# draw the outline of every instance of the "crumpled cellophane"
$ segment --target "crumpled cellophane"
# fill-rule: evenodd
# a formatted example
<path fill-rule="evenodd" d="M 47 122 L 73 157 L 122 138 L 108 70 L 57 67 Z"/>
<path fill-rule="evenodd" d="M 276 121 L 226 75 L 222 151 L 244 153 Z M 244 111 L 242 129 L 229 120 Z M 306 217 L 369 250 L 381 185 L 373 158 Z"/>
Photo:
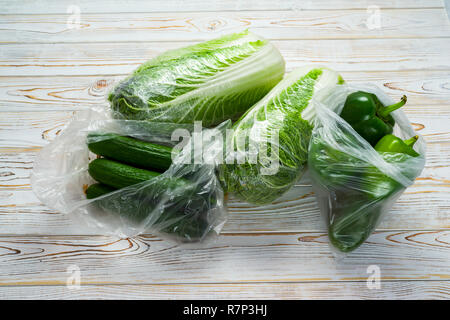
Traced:
<path fill-rule="evenodd" d="M 316 117 L 309 148 L 308 161 L 308 167 L 314 190 L 321 212 L 326 221 L 330 243 L 336 254 L 341 257 L 357 248 L 369 237 L 381 220 L 383 215 L 387 213 L 406 188 L 414 183 L 415 178 L 420 175 L 425 163 L 425 142 L 421 136 L 413 147 L 421 155 L 417 157 L 396 153 L 379 153 L 344 120 L 339 115 L 349 94 L 356 91 L 362 91 L 374 93 L 384 105 L 394 104 L 393 100 L 377 87 L 372 85 L 344 85 L 337 86 L 333 93 L 324 101 L 316 102 Z M 393 112 L 392 115 L 396 122 L 393 134 L 404 140 L 418 135 L 401 109 Z"/>
<path fill-rule="evenodd" d="M 226 211 L 222 189 L 216 177 L 214 161 L 198 164 L 192 161 L 192 150 L 191 140 L 172 158 L 173 162 L 169 169 L 155 178 L 123 188 L 94 199 L 86 200 L 85 188 L 95 182 L 88 173 L 89 162 L 98 157 L 89 151 L 87 144 L 88 133 L 113 133 L 128 136 L 162 145 L 175 146 L 179 141 L 172 141 L 171 136 L 175 129 L 182 129 L 189 133 L 194 131 L 194 124 L 181 124 L 128 120 L 115 120 L 106 109 L 79 112 L 65 129 L 50 143 L 41 150 L 35 161 L 31 179 L 33 191 L 42 202 L 51 208 L 74 217 L 77 222 L 82 222 L 99 232 L 125 237 L 134 236 L 144 232 L 149 232 L 180 243 L 198 243 L 211 238 L 219 233 L 226 220 Z M 209 138 L 230 126 L 229 120 L 215 128 L 202 130 L 203 154 L 213 154 L 217 151 L 222 150 L 222 146 L 217 145 Z M 171 184 L 166 182 L 183 180 L 181 184 Z M 101 135 L 94 139 L 103 139 Z"/>

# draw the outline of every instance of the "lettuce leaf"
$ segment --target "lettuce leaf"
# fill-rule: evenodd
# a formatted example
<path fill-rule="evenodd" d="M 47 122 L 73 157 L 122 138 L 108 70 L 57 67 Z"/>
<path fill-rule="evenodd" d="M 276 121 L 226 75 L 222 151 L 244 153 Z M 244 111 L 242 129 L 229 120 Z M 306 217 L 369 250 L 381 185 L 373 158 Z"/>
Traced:
<path fill-rule="evenodd" d="M 195 45 L 167 52 L 143 64 L 130 76 L 118 84 L 108 97 L 116 118 L 139 120 L 148 120 L 177 123 L 191 123 L 197 120 L 207 127 L 218 124 L 227 119 L 236 120 L 250 107 L 267 93 L 282 79 L 284 72 L 284 61 L 278 50 L 266 40 L 258 37 L 247 30 Z"/>

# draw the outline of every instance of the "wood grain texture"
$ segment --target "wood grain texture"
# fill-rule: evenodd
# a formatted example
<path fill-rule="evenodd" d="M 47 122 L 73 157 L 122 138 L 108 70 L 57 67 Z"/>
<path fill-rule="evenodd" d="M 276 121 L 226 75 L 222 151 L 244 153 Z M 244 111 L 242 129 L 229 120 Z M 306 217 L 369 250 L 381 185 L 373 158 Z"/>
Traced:
<path fill-rule="evenodd" d="M 246 28 L 269 39 L 344 39 L 367 38 L 409 38 L 450 37 L 450 25 L 445 11 L 440 8 L 430 9 L 383 9 L 375 26 L 370 19 L 373 13 L 365 8 L 358 10 L 331 10 L 309 11 L 292 10 L 286 11 L 230 12 L 154 13 L 81 14 L 79 24 L 73 25 L 66 15 L 4 15 L 0 21 L 0 43 L 109 42 L 151 41 L 202 41 L 228 33 L 238 32 Z"/>
<path fill-rule="evenodd" d="M 153 0 L 149 1 L 131 0 L 127 0 L 126 5 L 120 0 L 103 0 L 99 1 L 79 0 L 75 4 L 79 6 L 81 13 L 154 12 L 183 12 L 214 11 L 235 11 L 250 10 L 254 11 L 269 10 L 293 10 L 297 11 L 308 10 L 339 9 L 365 9 L 371 5 L 375 5 L 381 8 L 442 8 L 444 5 L 442 0 L 429 0 L 425 1 L 417 0 L 367 0 L 357 1 L 335 0 L 334 1 L 324 0 L 305 1 L 295 0 L 274 1 L 268 0 L 251 1 L 245 0 L 198 0 L 184 1 L 180 6 L 180 1 L 174 0 Z M 0 5 L 3 14 L 65 14 L 69 15 L 68 10 L 69 6 L 74 4 L 72 0 L 58 1 L 49 1 L 49 0 L 37 2 L 32 0 L 18 1 L 1 0 Z"/>
<path fill-rule="evenodd" d="M 10 111 L 25 111 L 82 110 L 88 108 L 105 106 L 107 94 L 125 75 L 110 76 L 106 75 L 86 76 L 51 76 L 45 77 L 45 82 L 40 76 L 30 77 L 0 77 L 0 106 Z M 437 114 L 448 115 L 450 111 L 446 106 L 450 98 L 450 69 L 443 70 L 409 70 L 387 71 L 348 71 L 340 72 L 344 78 L 350 83 L 370 82 L 381 87 L 391 96 L 395 99 L 399 99 L 404 93 L 409 97 L 406 109 L 409 115 L 413 114 L 420 116 L 424 114 L 424 110 L 433 115 Z M 286 61 L 288 67 L 294 62 Z"/>
<path fill-rule="evenodd" d="M 450 133 L 448 125 L 450 118 L 450 61 L 449 22 L 441 0 L 313 1 L 211 1 L 199 0 L 180 2 L 175 0 L 127 1 L 76 1 L 74 8 L 73 1 L 0 1 L 0 204 L 0 298 L 91 299 L 114 298 L 180 298 L 295 299 L 310 298 L 397 299 L 450 299 Z M 229 198 L 229 219 L 220 238 L 197 249 L 177 245 L 150 234 L 128 239 L 97 235 L 72 221 L 69 217 L 43 206 L 32 192 L 29 180 L 36 152 L 58 135 L 76 111 L 103 106 L 107 92 L 121 79 L 144 61 L 166 50 L 179 47 L 247 28 L 272 40 L 285 58 L 287 71 L 308 63 L 324 64 L 339 71 L 348 82 L 371 82 L 379 85 L 395 99 L 406 93 L 409 99 L 405 110 L 414 127 L 427 140 L 427 164 L 421 176 L 400 198 L 376 231 L 362 247 L 342 261 L 333 258 L 308 178 L 303 180 L 279 201 L 265 206 L 254 206 Z M 380 267 L 382 281 L 380 290 L 371 290 L 366 286 L 367 268 L 372 265 Z M 69 266 L 79 266 L 81 274 L 81 289 L 72 291 L 66 287 Z M 368 30 L 367 19 L 376 7 L 380 9 L 381 28 Z M 67 24 L 73 9 L 81 10 L 80 28 L 71 29 Z"/>
<path fill-rule="evenodd" d="M 392 299 L 396 300 L 411 299 L 448 299 L 450 295 L 450 286 L 449 281 L 381 281 L 379 289 L 368 289 L 366 282 L 362 281 L 358 282 L 342 281 L 338 282 L 315 282 L 263 283 L 242 283 L 186 284 L 124 285 L 82 285 L 77 289 L 59 285 L 43 286 L 0 286 L 0 299 L 90 299 L 162 299 L 166 300 L 185 299 L 203 299 L 207 297 L 214 297 L 218 299 L 279 299 L 288 300 L 311 299 Z"/>
<path fill-rule="evenodd" d="M 67 280 L 67 267 L 75 265 L 81 270 L 81 284 L 147 284 L 170 283 L 226 283 L 249 282 L 285 282 L 364 281 L 368 278 L 367 268 L 375 264 L 380 270 L 380 279 L 385 280 L 450 280 L 449 267 L 450 230 L 416 231 L 390 231 L 376 232 L 358 250 L 341 261 L 336 261 L 328 246 L 327 234 L 314 232 L 294 233 L 237 233 L 223 234 L 214 242 L 195 249 L 180 246 L 149 235 L 142 235 L 132 239 L 121 239 L 103 236 L 0 236 L 0 285 L 65 285 Z"/>
<path fill-rule="evenodd" d="M 408 69 L 419 70 L 448 70 L 449 60 L 450 41 L 446 41 L 440 38 L 428 38 L 424 39 L 353 39 L 350 46 L 348 40 L 275 40 L 271 42 L 277 46 L 287 62 L 287 71 L 306 64 L 323 64 L 340 72 L 353 71 L 395 71 Z M 0 76 L 27 76 L 90 75 L 121 75 L 130 73 L 139 65 L 149 59 L 169 49 L 179 48 L 196 42 L 166 42 L 162 44 L 155 42 L 103 43 L 79 43 L 29 44 L 15 44 L 0 46 Z"/>

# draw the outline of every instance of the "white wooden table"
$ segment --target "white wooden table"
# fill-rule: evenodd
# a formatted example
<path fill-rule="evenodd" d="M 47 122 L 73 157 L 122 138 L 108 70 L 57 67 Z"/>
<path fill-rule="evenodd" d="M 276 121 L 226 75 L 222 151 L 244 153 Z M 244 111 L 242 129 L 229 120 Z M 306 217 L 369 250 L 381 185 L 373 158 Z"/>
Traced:
<path fill-rule="evenodd" d="M 450 298 L 450 25 L 443 2 L 439 0 L 309 1 L 218 1 L 206 0 L 184 1 L 165 0 L 145 1 L 0 1 L 0 298 L 164 298 L 277 298 L 290 299 L 313 298 Z M 340 263 L 336 262 L 331 254 L 314 196 L 310 191 L 301 198 L 295 188 L 281 201 L 262 207 L 254 207 L 231 199 L 229 203 L 230 218 L 217 242 L 201 249 L 181 249 L 152 235 L 145 235 L 132 239 L 120 239 L 83 230 L 68 217 L 41 205 L 31 190 L 29 179 L 36 153 L 59 133 L 75 112 L 104 103 L 105 96 L 114 84 L 141 63 L 165 50 L 208 39 L 245 28 L 272 40 L 286 59 L 287 71 L 307 63 L 321 63 L 339 71 L 347 81 L 369 81 L 380 85 L 395 99 L 407 93 L 408 103 L 404 109 L 415 127 L 425 138 L 428 144 L 426 168 L 413 186 L 402 196 L 374 235 L 356 252 Z M 380 269 L 380 289 L 367 286 L 372 266 Z M 79 270 L 80 286 L 71 280 Z M 79 25 L 76 15 L 80 11 Z"/>

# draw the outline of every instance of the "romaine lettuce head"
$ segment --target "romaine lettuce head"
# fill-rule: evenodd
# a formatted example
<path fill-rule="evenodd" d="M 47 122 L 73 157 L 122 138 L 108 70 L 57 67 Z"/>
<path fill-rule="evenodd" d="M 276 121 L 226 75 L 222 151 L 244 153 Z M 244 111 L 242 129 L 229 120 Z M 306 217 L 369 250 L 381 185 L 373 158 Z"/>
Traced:
<path fill-rule="evenodd" d="M 227 157 L 224 164 L 220 167 L 220 178 L 227 191 L 248 202 L 256 204 L 264 204 L 269 203 L 281 196 L 299 179 L 303 172 L 307 161 L 309 142 L 313 127 L 312 123 L 315 116 L 313 99 L 320 102 L 324 98 L 339 84 L 343 82 L 342 78 L 335 72 L 327 68 L 314 66 L 307 66 L 295 70 L 288 75 L 261 100 L 245 113 L 233 126 L 233 132 L 227 140 Z"/>
<path fill-rule="evenodd" d="M 235 120 L 273 88 L 284 76 L 284 61 L 280 53 L 271 43 L 247 31 L 243 32 L 227 35 L 220 38 L 180 49 L 169 51 L 143 64 L 130 76 L 118 84 L 108 97 L 116 118 L 139 120 L 148 120 L 177 123 L 190 123 L 201 120 L 204 127 L 212 126 L 228 119 Z"/>

